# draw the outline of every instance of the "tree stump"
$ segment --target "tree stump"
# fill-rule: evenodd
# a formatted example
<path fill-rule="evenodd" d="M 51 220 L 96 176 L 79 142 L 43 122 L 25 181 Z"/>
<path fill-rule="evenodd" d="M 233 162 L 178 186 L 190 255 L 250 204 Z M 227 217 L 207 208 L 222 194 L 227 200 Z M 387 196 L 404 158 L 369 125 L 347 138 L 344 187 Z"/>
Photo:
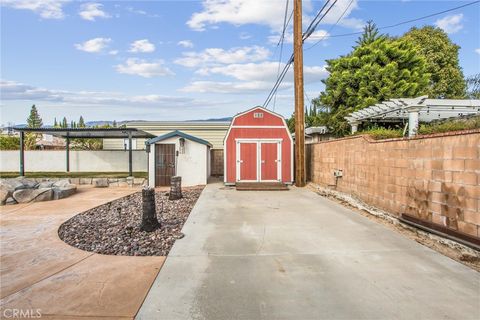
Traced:
<path fill-rule="evenodd" d="M 169 200 L 175 200 L 180 199 L 184 196 L 182 196 L 181 182 L 181 177 L 179 176 L 172 176 L 171 179 L 171 186 L 169 196 Z"/>
<path fill-rule="evenodd" d="M 142 218 L 142 222 L 140 228 L 142 231 L 151 232 L 155 230 L 160 227 L 160 223 L 157 219 L 156 213 L 155 198 L 155 192 L 154 188 L 147 187 L 142 189 L 142 207 L 143 211 Z"/>

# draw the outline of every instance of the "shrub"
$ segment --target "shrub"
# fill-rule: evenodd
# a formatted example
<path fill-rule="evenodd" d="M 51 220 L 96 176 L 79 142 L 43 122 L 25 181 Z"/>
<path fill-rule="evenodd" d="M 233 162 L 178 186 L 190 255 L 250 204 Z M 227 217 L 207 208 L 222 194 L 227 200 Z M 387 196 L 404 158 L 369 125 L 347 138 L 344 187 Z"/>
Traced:
<path fill-rule="evenodd" d="M 13 136 L 1 135 L 0 138 L 0 150 L 19 150 L 19 144 L 20 140 L 18 136 Z"/>
<path fill-rule="evenodd" d="M 449 120 L 442 121 L 431 123 L 425 124 L 421 124 L 419 127 L 418 134 L 426 134 L 441 133 L 455 131 L 472 129 L 476 129 L 480 128 L 480 116 L 475 116 L 469 118 Z"/>
<path fill-rule="evenodd" d="M 372 128 L 365 131 L 359 132 L 359 134 L 367 134 L 371 137 L 376 140 L 385 139 L 395 138 L 399 138 L 403 137 L 403 130 L 401 129 L 393 129 L 378 127 L 374 128 Z"/>

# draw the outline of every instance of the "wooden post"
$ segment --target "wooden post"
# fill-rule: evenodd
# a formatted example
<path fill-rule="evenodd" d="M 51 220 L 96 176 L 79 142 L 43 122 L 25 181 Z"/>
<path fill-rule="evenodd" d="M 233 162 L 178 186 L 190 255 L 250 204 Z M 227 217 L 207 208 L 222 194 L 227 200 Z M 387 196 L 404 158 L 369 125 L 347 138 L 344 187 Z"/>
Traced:
<path fill-rule="evenodd" d="M 142 189 L 142 222 L 140 228 L 142 231 L 151 232 L 157 229 L 161 226 L 157 218 L 156 210 L 155 197 L 155 189 L 153 188 L 147 187 Z"/>
<path fill-rule="evenodd" d="M 19 174 L 20 176 L 24 176 L 25 174 L 25 164 L 24 166 L 25 161 L 24 152 L 24 142 L 25 136 L 24 131 L 20 131 L 20 153 L 20 167 Z"/>
<path fill-rule="evenodd" d="M 295 185 L 298 187 L 303 187 L 306 185 L 305 162 L 305 138 L 304 131 L 305 127 L 304 102 L 303 60 L 303 51 L 302 28 L 302 0 L 294 0 L 294 76 L 295 98 Z"/>

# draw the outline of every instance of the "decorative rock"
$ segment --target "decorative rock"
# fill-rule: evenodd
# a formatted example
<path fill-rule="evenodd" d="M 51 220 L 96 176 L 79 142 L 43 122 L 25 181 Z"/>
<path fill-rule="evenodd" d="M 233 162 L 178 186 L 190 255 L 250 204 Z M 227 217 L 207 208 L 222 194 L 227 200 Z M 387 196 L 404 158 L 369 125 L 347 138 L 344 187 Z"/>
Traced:
<path fill-rule="evenodd" d="M 18 178 L 20 179 L 15 179 L 20 182 L 23 186 L 20 186 L 15 188 L 16 190 L 25 189 L 33 189 L 37 188 L 38 184 L 35 180 L 22 178 Z"/>
<path fill-rule="evenodd" d="M 18 187 L 23 186 L 23 184 L 17 179 L 3 179 L 0 181 L 0 185 L 4 185 L 13 189 L 14 190 Z"/>
<path fill-rule="evenodd" d="M 63 179 L 58 181 L 53 184 L 53 187 L 64 187 L 70 185 L 70 183 L 69 179 Z"/>
<path fill-rule="evenodd" d="M 83 185 L 88 184 L 92 184 L 92 179 L 90 178 L 80 178 L 80 184 Z"/>
<path fill-rule="evenodd" d="M 79 185 L 80 183 L 80 178 L 71 178 L 69 179 L 71 184 Z"/>
<path fill-rule="evenodd" d="M 10 186 L 6 184 L 1 184 L 0 187 L 0 205 L 5 205 L 7 201 L 7 199 L 11 197 L 13 194 L 14 190 L 15 189 Z"/>
<path fill-rule="evenodd" d="M 107 187 L 109 186 L 108 179 L 106 178 L 101 178 L 97 179 L 93 179 L 95 180 L 95 187 L 98 188 L 102 188 Z"/>
<path fill-rule="evenodd" d="M 53 190 L 53 200 L 57 200 L 65 198 L 70 196 L 74 194 L 75 193 L 77 188 L 75 184 L 69 184 L 69 185 L 61 187 L 54 187 Z"/>
<path fill-rule="evenodd" d="M 43 181 L 45 182 L 40 182 L 38 186 L 39 190 L 41 188 L 51 188 L 54 184 L 54 182 L 52 181 Z"/>
<path fill-rule="evenodd" d="M 32 202 L 45 201 L 52 200 L 53 196 L 53 192 L 52 189 L 46 188 L 42 189 L 26 189 L 16 190 L 13 194 L 13 198 L 19 203 L 25 203 Z"/>

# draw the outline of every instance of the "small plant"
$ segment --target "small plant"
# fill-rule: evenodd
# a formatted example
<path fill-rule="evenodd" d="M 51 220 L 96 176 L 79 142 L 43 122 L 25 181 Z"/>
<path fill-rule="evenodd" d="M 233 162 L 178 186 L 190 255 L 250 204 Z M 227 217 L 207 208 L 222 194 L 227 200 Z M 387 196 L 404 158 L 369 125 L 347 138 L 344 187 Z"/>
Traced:
<path fill-rule="evenodd" d="M 468 118 L 449 120 L 444 121 L 425 124 L 421 124 L 418 131 L 418 134 L 428 134 L 441 133 L 455 131 L 463 130 L 476 129 L 480 128 L 480 116 L 476 116 Z"/>
<path fill-rule="evenodd" d="M 363 131 L 358 133 L 361 134 L 367 134 L 371 137 L 376 140 L 395 138 L 399 138 L 403 137 L 403 130 L 399 129 L 393 129 L 378 127 Z"/>

